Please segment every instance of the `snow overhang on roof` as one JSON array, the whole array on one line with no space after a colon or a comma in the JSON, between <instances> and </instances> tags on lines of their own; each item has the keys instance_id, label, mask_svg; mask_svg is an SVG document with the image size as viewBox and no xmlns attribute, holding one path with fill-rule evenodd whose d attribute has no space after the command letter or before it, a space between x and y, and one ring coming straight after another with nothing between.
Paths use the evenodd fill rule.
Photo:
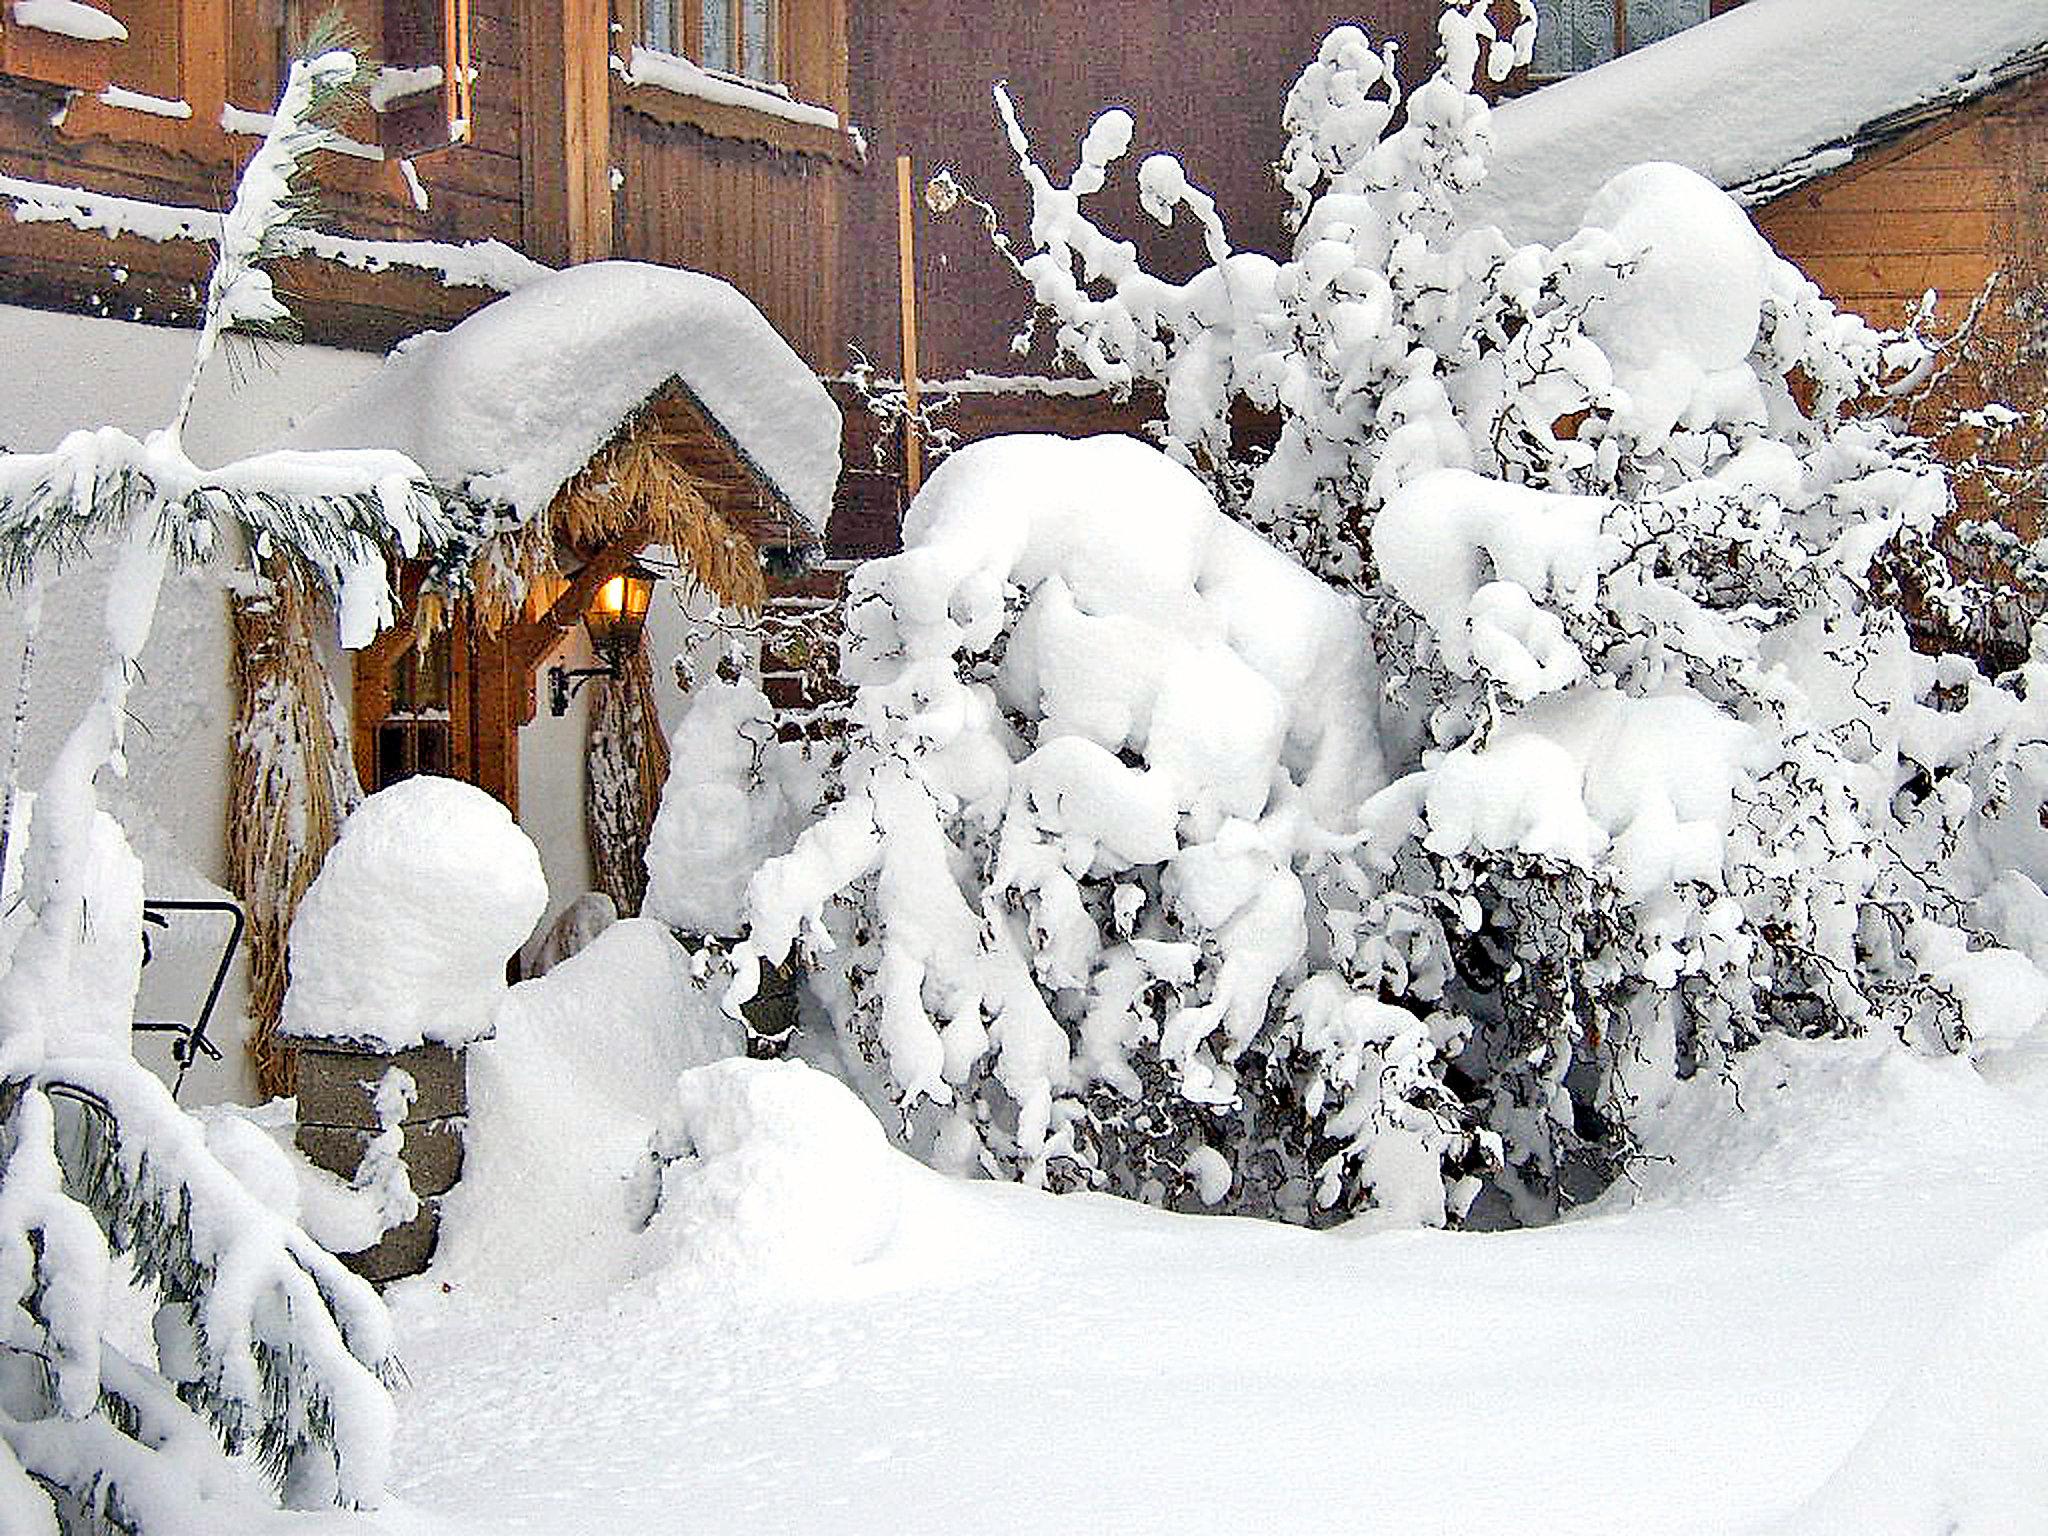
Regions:
<instances>
[{"instance_id":1,"label":"snow overhang on roof","mask_svg":"<svg viewBox=\"0 0 2048 1536\"><path fill-rule=\"evenodd\" d=\"M839 469L841 415L821 382L745 296L723 280L679 269L632 262L599 262L571 267L536 279L444 332L423 334L400 344L375 374L301 425L288 441L291 448L382 447L405 452L438 484L511 509L522 525L544 514L558 492L646 406L681 389L790 524L796 543L821 545Z\"/></svg>"},{"instance_id":2,"label":"snow overhang on roof","mask_svg":"<svg viewBox=\"0 0 2048 1536\"><path fill-rule=\"evenodd\" d=\"M1478 222L1498 224L1512 239L1555 242L1576 231L1587 200L1613 175L1639 161L1666 160L1685 165L1754 204L1849 162L1861 149L1923 121L1930 115L2048 66L2048 0L1978 0L1932 7L1923 0L1749 0L1738 8L1654 44L1499 106L1491 118L1495 147L1486 180L1463 206Z\"/></svg>"}]
</instances>

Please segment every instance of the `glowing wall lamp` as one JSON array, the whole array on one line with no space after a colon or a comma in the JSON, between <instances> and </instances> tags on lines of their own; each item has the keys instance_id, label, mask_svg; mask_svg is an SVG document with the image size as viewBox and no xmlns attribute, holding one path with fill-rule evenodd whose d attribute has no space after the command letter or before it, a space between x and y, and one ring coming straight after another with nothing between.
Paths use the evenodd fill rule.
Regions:
<instances>
[{"instance_id":1,"label":"glowing wall lamp","mask_svg":"<svg viewBox=\"0 0 2048 1536\"><path fill-rule=\"evenodd\" d=\"M549 670L550 713L558 717L566 714L572 696L586 682L597 677L620 678L627 660L638 648L657 575L635 560L599 586L582 618L594 652L602 666L570 671L557 664Z\"/></svg>"}]
</instances>

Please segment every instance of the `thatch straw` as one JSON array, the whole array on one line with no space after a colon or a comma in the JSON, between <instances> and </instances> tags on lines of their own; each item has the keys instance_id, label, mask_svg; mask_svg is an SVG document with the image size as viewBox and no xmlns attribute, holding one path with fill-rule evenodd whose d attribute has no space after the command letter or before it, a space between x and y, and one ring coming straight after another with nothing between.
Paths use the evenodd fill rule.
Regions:
<instances>
[{"instance_id":1,"label":"thatch straw","mask_svg":"<svg viewBox=\"0 0 2048 1536\"><path fill-rule=\"evenodd\" d=\"M654 440L658 422L650 411L622 432L556 494L547 517L496 539L475 569L476 615L492 631L518 619L527 592L544 578L560 575L561 552L591 552L625 534L639 532L649 545L664 545L725 605L749 612L759 611L767 596L758 553L751 539L716 510L704 484L663 451Z\"/></svg>"},{"instance_id":2,"label":"thatch straw","mask_svg":"<svg viewBox=\"0 0 2048 1536\"><path fill-rule=\"evenodd\" d=\"M239 702L231 749L227 831L230 877L249 919L251 1050L260 1090L271 1097L294 1092L295 1055L278 1043L275 1032L287 984L286 943L292 916L337 834L340 823L362 796L353 763L341 740L341 707L311 640L316 602L295 573L254 580L230 596Z\"/></svg>"},{"instance_id":3,"label":"thatch straw","mask_svg":"<svg viewBox=\"0 0 2048 1536\"><path fill-rule=\"evenodd\" d=\"M629 659L620 679L602 681L590 715L587 759L586 830L597 887L611 897L622 917L639 914L648 881L644 855L669 767L669 750L660 725L650 662L643 644Z\"/></svg>"}]
</instances>

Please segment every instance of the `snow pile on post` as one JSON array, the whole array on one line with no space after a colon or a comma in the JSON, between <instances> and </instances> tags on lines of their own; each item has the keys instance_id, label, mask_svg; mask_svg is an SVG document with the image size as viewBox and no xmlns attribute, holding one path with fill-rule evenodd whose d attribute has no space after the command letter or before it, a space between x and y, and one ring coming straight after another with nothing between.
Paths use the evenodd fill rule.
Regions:
<instances>
[{"instance_id":1,"label":"snow pile on post","mask_svg":"<svg viewBox=\"0 0 2048 1536\"><path fill-rule=\"evenodd\" d=\"M335 1041L390 1054L427 1042L460 1047L485 1034L506 987L504 968L546 908L547 892L537 849L500 802L480 789L454 780L418 775L373 794L352 812L297 911L290 934L290 984L279 1029L282 1035Z\"/></svg>"},{"instance_id":2,"label":"snow pile on post","mask_svg":"<svg viewBox=\"0 0 2048 1536\"><path fill-rule=\"evenodd\" d=\"M299 448L394 447L421 465L435 483L510 509L521 524L542 516L557 493L671 380L680 381L761 478L814 535L822 537L838 472L840 414L812 371L743 295L722 280L692 272L634 262L596 262L549 274L482 309L449 332L420 335L399 345L379 372L302 426L291 440Z\"/></svg>"}]
</instances>

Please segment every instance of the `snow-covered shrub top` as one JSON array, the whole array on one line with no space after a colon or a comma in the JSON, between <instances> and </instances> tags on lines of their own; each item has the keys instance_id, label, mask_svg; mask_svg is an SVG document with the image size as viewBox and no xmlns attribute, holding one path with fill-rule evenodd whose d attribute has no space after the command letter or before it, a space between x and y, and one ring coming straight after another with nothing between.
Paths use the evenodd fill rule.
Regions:
<instances>
[{"instance_id":1,"label":"snow-covered shrub top","mask_svg":"<svg viewBox=\"0 0 2048 1536\"><path fill-rule=\"evenodd\" d=\"M506 987L504 968L546 907L547 893L537 850L500 802L483 791L455 780L420 775L370 795L351 815L294 917L289 942L290 982L279 1027L289 1035L342 1041L395 1052L428 1040L457 1046L485 1034Z\"/></svg>"},{"instance_id":2,"label":"snow-covered shrub top","mask_svg":"<svg viewBox=\"0 0 2048 1536\"><path fill-rule=\"evenodd\" d=\"M670 769L646 853L649 880L642 912L686 933L728 936L740 932L746 883L764 860L789 850L817 795L813 775L803 774L801 760L772 749L777 739L773 708L764 693L750 681L711 680L695 689L670 740Z\"/></svg>"},{"instance_id":3,"label":"snow-covered shrub top","mask_svg":"<svg viewBox=\"0 0 2048 1536\"><path fill-rule=\"evenodd\" d=\"M1383 782L1370 642L1355 606L1220 513L1195 477L1134 439L995 438L957 452L932 476L905 522L903 554L866 565L851 579L845 675L857 688L841 798L748 888L751 938L740 954L776 962L796 940L822 950L837 943L830 906L844 893L864 910L841 966L858 1008L858 1045L882 1065L918 1139L949 1164L1044 1171L1051 1157L1089 1159L1071 1130L1079 1098L1103 1081L1137 1094L1141 1058L1168 1060L1189 1099L1227 1105L1237 1092L1235 1063L1265 1029L1323 939L1303 872L1346 835L1359 802ZM992 1078L1007 1102L1003 1124L977 1120L973 1102Z\"/></svg>"},{"instance_id":4,"label":"snow-covered shrub top","mask_svg":"<svg viewBox=\"0 0 2048 1536\"><path fill-rule=\"evenodd\" d=\"M379 371L303 424L289 441L298 448L382 447L399 449L421 465L436 483L512 509L521 523L543 514L555 495L665 384L679 379L742 455L821 539L839 470L840 414L814 373L740 292L720 279L670 267L612 260L574 266L528 283L442 333L423 334L399 344Z\"/></svg>"},{"instance_id":5,"label":"snow-covered shrub top","mask_svg":"<svg viewBox=\"0 0 2048 1536\"><path fill-rule=\"evenodd\" d=\"M1470 223L1498 225L1514 239L1558 240L1571 233L1587 198L1607 179L1640 159L1676 160L1727 188L1768 181L1774 172L1829 171L1849 159L1840 143L1876 121L1928 101L1976 94L1990 85L1992 70L2048 41L2048 15L2035 0L1975 0L1934 13L1920 0L1754 0L1712 20L1501 105L1493 113L1495 143L1486 181L1464 204Z\"/></svg>"},{"instance_id":6,"label":"snow-covered shrub top","mask_svg":"<svg viewBox=\"0 0 2048 1536\"><path fill-rule=\"evenodd\" d=\"M1916 656L1884 591L1955 600L1927 541L1953 501L1928 447L1854 407L1928 359L1925 346L1842 313L1764 244L1729 196L1679 164L1641 164L1605 181L1561 244L1517 246L1460 210L1485 173L1491 119L1474 81L1527 58L1533 11L1504 39L1485 0L1457 0L1444 11L1439 71L1403 101L1389 51L1352 26L1332 30L1287 97L1279 174L1295 236L1283 258L1234 251L1214 204L1166 154L1137 168L1144 211L1198 222L1210 264L1184 283L1161 279L1085 209L1133 142L1129 113L1104 113L1063 183L1041 167L1006 95L997 100L1032 196L1031 251L1019 264L1065 353L1105 384L1158 386L1175 474L1127 443L1000 440L951 459L910 511L903 552L855 578L848 617L849 736L820 821L748 885L749 963L808 948L852 1068L900 1110L906 1141L943 1165L1302 1219L1541 1220L1609 1185L1637 1153L1636 1129L1688 1076L1719 1069L1766 1034L1886 1034L1926 1048L2026 1052L2048 1001L2046 662L1988 680L1962 658ZM1219 504L1302 560L1298 569L1216 514ZM1235 428L1262 415L1272 444L1247 448Z\"/></svg>"}]
</instances>

